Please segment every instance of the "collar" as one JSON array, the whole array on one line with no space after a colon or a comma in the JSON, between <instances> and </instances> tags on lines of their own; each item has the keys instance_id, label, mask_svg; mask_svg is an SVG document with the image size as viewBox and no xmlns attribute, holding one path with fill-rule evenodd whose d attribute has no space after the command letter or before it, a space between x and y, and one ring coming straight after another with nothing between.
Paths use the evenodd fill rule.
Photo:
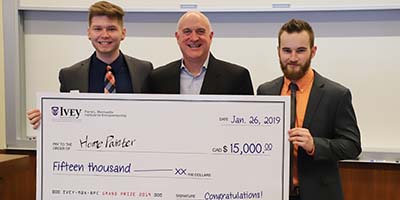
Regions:
<instances>
[{"instance_id":1,"label":"collar","mask_svg":"<svg viewBox=\"0 0 400 200\"><path fill-rule=\"evenodd\" d=\"M202 66L203 66L203 68L207 69L209 63L210 53L209 53L205 61ZM182 57L181 61L181 65L180 69L185 69L187 72L188 70L184 64L184 60Z\"/></svg>"},{"instance_id":2,"label":"collar","mask_svg":"<svg viewBox=\"0 0 400 200\"><path fill-rule=\"evenodd\" d=\"M298 87L300 92L304 92L305 88L309 85L311 84L314 79L314 72L311 67L309 69L303 77L296 81L294 82L296 83ZM287 92L289 89L289 85L291 82L291 80L290 80L285 77L284 78L284 83L283 88L287 88Z\"/></svg>"},{"instance_id":3,"label":"collar","mask_svg":"<svg viewBox=\"0 0 400 200\"><path fill-rule=\"evenodd\" d=\"M121 51L118 57L111 63L106 63L101 60L100 59L96 57L96 53L93 54L93 59L94 63L98 63L102 66L103 66L105 72L106 67L109 65L111 66L113 71L115 72L119 72L122 66L124 66L124 57Z\"/></svg>"}]
</instances>

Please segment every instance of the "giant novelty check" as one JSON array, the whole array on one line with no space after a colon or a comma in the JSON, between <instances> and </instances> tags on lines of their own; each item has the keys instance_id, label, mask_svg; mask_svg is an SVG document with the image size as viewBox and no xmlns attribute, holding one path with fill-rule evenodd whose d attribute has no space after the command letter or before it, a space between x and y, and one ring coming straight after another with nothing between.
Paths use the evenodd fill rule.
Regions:
<instances>
[{"instance_id":1,"label":"giant novelty check","mask_svg":"<svg viewBox=\"0 0 400 200\"><path fill-rule=\"evenodd\" d=\"M41 94L40 101L42 114L41 129L38 139L38 159L37 200L82 199L111 200L115 199L162 200L212 200L241 199L284 200L288 199L289 149L287 134L289 127L289 98L277 96L216 96L156 95L115 95L93 94Z\"/></svg>"}]
</instances>

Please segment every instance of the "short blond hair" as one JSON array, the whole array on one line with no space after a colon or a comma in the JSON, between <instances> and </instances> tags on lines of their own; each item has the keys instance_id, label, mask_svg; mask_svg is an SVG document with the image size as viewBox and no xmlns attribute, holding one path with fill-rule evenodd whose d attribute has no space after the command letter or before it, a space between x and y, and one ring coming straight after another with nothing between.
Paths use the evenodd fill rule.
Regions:
<instances>
[{"instance_id":1,"label":"short blond hair","mask_svg":"<svg viewBox=\"0 0 400 200\"><path fill-rule=\"evenodd\" d=\"M89 9L89 17L88 15L89 26L91 25L91 21L94 16L106 16L110 18L111 19L117 19L118 23L123 27L123 18L125 14L124 10L120 7L116 5L106 1L99 1L92 5Z\"/></svg>"}]
</instances>

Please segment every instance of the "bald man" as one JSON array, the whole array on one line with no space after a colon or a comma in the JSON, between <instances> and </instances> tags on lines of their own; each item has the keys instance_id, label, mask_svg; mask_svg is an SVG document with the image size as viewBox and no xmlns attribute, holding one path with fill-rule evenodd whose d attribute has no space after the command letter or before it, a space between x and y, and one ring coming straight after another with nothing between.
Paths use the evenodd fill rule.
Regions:
<instances>
[{"instance_id":1,"label":"bald man","mask_svg":"<svg viewBox=\"0 0 400 200\"><path fill-rule=\"evenodd\" d=\"M253 88L249 72L246 68L227 62L217 59L209 52L213 37L213 33L209 19L203 13L196 11L189 11L182 15L178 22L175 34L176 39L182 53L182 59L177 60L158 68L153 71L150 77L150 89L152 93L165 94L214 94L237 95L253 95Z\"/></svg>"}]
</instances>

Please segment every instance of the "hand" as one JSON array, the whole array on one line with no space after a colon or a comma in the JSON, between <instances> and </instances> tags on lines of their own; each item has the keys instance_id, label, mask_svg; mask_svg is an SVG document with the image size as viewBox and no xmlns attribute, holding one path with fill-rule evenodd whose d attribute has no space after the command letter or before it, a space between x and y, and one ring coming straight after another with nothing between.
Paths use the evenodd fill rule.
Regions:
<instances>
[{"instance_id":1,"label":"hand","mask_svg":"<svg viewBox=\"0 0 400 200\"><path fill-rule=\"evenodd\" d=\"M39 126L40 125L41 113L39 109L32 109L27 112L27 118L29 119L31 126L32 124L33 129L37 129Z\"/></svg>"},{"instance_id":2,"label":"hand","mask_svg":"<svg viewBox=\"0 0 400 200\"><path fill-rule=\"evenodd\" d=\"M302 128L294 128L289 130L289 141L296 145L300 146L301 147L310 155L312 155L314 152L314 147L315 149L313 137L312 136L308 129Z\"/></svg>"}]
</instances>

